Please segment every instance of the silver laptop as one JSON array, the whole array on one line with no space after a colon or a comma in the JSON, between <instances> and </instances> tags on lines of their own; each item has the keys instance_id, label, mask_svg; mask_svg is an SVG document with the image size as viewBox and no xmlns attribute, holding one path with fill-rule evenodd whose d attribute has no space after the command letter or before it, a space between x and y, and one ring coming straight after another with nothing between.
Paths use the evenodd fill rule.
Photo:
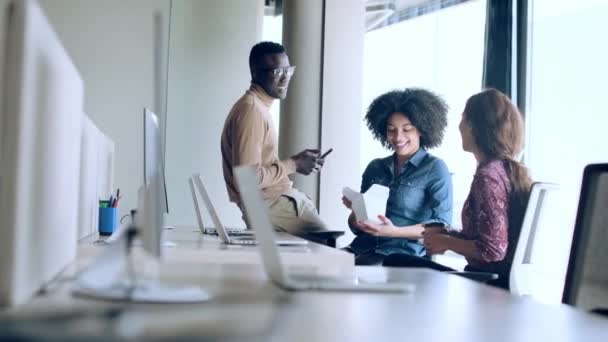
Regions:
<instances>
[{"instance_id":1,"label":"silver laptop","mask_svg":"<svg viewBox=\"0 0 608 342\"><path fill-rule=\"evenodd\" d=\"M248 220L255 231L259 244L259 249L265 270L268 276L277 286L289 290L349 291L378 292L411 292L415 291L415 285L407 283L368 283L361 281L356 277L344 278L330 278L312 274L287 274L281 262L279 251L275 244L272 226L269 219L266 207L259 190L255 172L251 167L238 167L233 170L237 182Z\"/></svg>"},{"instance_id":2,"label":"silver laptop","mask_svg":"<svg viewBox=\"0 0 608 342\"><path fill-rule=\"evenodd\" d=\"M257 245L258 242L254 236L232 236L228 235L217 213L200 175L196 173L193 177L195 184L201 196L209 214L216 228L219 237L224 243L232 245ZM274 242L279 245L292 245L299 246L308 244L308 241L290 235L285 233L273 233L271 227L271 234L274 238L275 234L281 237ZM198 216L201 217L200 210Z\"/></svg>"},{"instance_id":3,"label":"silver laptop","mask_svg":"<svg viewBox=\"0 0 608 342\"><path fill-rule=\"evenodd\" d=\"M195 175L189 177L188 181L190 189L198 225L198 227L203 234L218 235L216 228L212 227L205 227L203 222L202 213L199 204L198 197L196 193L194 182ZM224 227L224 231L231 236L253 236L254 232L251 230L241 228L231 227Z\"/></svg>"}]
</instances>

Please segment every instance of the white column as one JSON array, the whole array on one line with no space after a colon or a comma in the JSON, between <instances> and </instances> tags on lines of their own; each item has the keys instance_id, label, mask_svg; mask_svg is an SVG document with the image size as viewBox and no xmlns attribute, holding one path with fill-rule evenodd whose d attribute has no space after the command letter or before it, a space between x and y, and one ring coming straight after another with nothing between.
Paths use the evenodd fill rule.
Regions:
<instances>
[{"instance_id":1,"label":"white column","mask_svg":"<svg viewBox=\"0 0 608 342\"><path fill-rule=\"evenodd\" d=\"M283 41L292 64L297 65L297 71L291 82L289 92L281 107L280 152L281 157L288 157L305 148L333 149L320 176L294 176L294 186L308 194L318 205L322 217L331 229L345 229L348 212L341 204L341 188L346 185L358 187L360 182L359 166L361 113L364 18L364 0L286 0L283 4Z\"/></svg>"},{"instance_id":2,"label":"white column","mask_svg":"<svg viewBox=\"0 0 608 342\"><path fill-rule=\"evenodd\" d=\"M322 85L321 81L322 65L322 54L323 0L288 0L283 2L283 42L292 64L297 66L296 72L291 81L287 98L281 102L280 138L280 154L283 159L307 148L319 148L320 140L320 104ZM305 176L297 175L293 177L295 187L304 192L316 203L318 198L318 178L316 174Z\"/></svg>"}]
</instances>

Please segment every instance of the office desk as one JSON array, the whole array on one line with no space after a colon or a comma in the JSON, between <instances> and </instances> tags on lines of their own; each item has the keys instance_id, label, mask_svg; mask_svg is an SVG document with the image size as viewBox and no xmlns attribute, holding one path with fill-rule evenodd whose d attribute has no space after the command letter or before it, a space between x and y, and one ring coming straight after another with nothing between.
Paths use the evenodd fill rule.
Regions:
<instances>
[{"instance_id":1,"label":"office desk","mask_svg":"<svg viewBox=\"0 0 608 342\"><path fill-rule=\"evenodd\" d=\"M216 340L263 341L532 341L608 341L608 320L578 311L566 306L548 306L527 299L514 297L504 291L476 283L466 279L429 270L415 269L385 269L374 267L355 267L354 272L362 276L381 279L408 281L416 285L416 293L404 294L289 292L278 289L267 281L260 266L231 264L227 265L180 261L167 263L162 267L161 278L174 282L195 283L206 287L213 295L213 299L206 303L191 305L139 305L101 302L70 297L67 283L62 283L48 295L36 297L28 304L0 315L5 319L45 317L52 315L73 315L70 325L60 322L27 329L29 335L37 331L45 337L61 336L77 332L79 337L101 336L108 339L129 338L174 340L178 337L210 338ZM9 322L13 329L20 324ZM110 315L106 313L111 309L115 311Z\"/></svg>"},{"instance_id":2,"label":"office desk","mask_svg":"<svg viewBox=\"0 0 608 342\"><path fill-rule=\"evenodd\" d=\"M259 265L261 261L257 246L226 245L216 236L203 234L195 227L177 227L172 230L164 230L163 238L176 244L176 246L163 248L164 257L168 260L189 262L195 261L207 264L211 263L218 264L252 264ZM354 255L337 249L311 242L303 246L279 246L284 264L292 268L306 268L320 274L327 275L339 275L345 272L352 272L354 265Z\"/></svg>"}]
</instances>

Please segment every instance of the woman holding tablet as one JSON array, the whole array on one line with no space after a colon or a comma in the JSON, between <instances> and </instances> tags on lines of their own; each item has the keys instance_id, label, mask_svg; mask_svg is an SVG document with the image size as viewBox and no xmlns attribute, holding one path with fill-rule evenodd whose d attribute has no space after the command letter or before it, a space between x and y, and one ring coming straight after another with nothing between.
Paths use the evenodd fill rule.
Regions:
<instances>
[{"instance_id":1,"label":"woman holding tablet","mask_svg":"<svg viewBox=\"0 0 608 342\"><path fill-rule=\"evenodd\" d=\"M437 223L444 225L450 224L452 213L452 187L451 176L445 163L440 159L428 153L427 149L440 145L447 125L447 106L443 99L428 90L415 88L388 92L378 97L371 103L365 118L367 125L375 137L384 146L394 151L391 155L371 161L363 173L360 192L364 193L374 184L386 186L390 189L386 207L386 215L379 215L380 223L371 221L357 222L354 213L350 215L348 222L351 229L357 236L346 250L354 253L356 265L380 265L386 256L395 253L402 253L420 256L426 255L425 247L419 242L424 230L424 224ZM346 207L351 208L351 203L345 196L342 201Z\"/></svg>"}]
</instances>

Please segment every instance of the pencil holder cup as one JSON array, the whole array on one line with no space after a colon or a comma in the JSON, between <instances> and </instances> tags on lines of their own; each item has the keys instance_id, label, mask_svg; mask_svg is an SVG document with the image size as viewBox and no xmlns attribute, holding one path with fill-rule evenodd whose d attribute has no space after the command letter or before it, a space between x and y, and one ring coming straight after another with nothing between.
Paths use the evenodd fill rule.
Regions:
<instances>
[{"instance_id":1,"label":"pencil holder cup","mask_svg":"<svg viewBox=\"0 0 608 342\"><path fill-rule=\"evenodd\" d=\"M118 225L118 208L114 207L99 207L99 213L98 230L100 235L110 235L117 229Z\"/></svg>"}]
</instances>

